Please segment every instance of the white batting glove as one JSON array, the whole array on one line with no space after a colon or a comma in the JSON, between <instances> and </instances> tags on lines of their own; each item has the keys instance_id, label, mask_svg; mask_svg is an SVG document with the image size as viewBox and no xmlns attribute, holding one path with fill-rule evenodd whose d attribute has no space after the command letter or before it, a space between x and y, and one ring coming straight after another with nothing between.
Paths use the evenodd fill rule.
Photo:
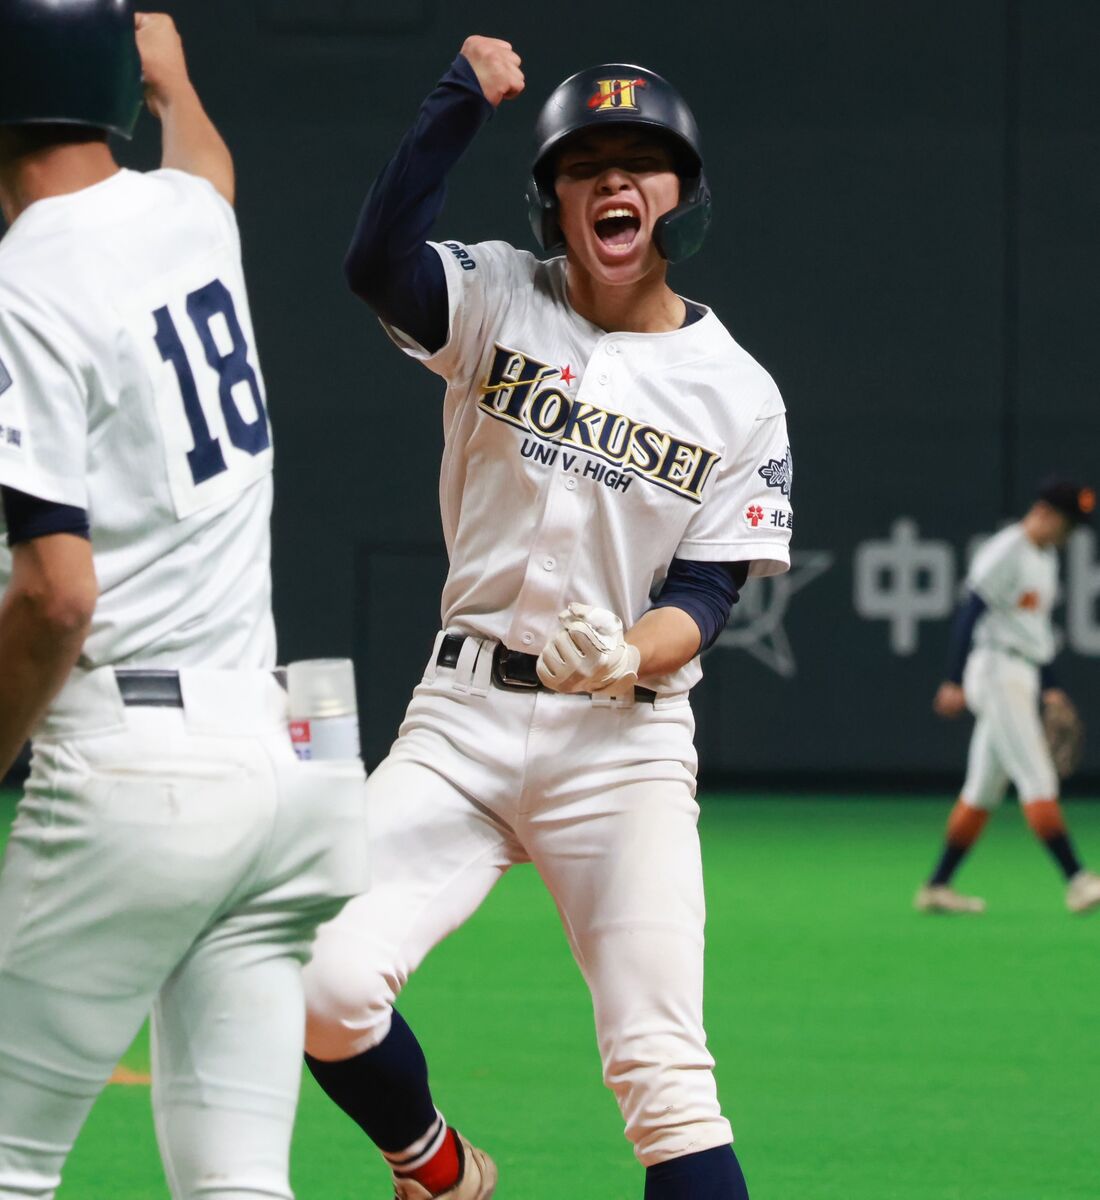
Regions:
<instances>
[{"instance_id":1,"label":"white batting glove","mask_svg":"<svg viewBox=\"0 0 1100 1200\"><path fill-rule=\"evenodd\" d=\"M623 622L607 609L572 602L559 616L562 627L545 646L536 663L537 676L547 688L563 693L604 692L615 695L632 689L638 678L640 651L625 641Z\"/></svg>"}]
</instances>

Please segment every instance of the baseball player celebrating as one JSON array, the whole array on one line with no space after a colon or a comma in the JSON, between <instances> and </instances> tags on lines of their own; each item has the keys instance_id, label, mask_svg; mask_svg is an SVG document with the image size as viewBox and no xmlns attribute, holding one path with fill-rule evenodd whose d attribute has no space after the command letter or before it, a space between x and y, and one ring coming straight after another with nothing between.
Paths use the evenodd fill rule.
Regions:
<instances>
[{"instance_id":1,"label":"baseball player celebrating","mask_svg":"<svg viewBox=\"0 0 1100 1200\"><path fill-rule=\"evenodd\" d=\"M288 1198L288 1149L301 1069L304 1021L301 967L316 927L366 884L362 767L354 762L298 763L287 728L285 695L274 677L268 529L272 495L271 435L242 271L231 158L189 83L180 41L166 16L133 15L127 0L6 0L0 8L0 205L10 228L0 247L0 486L9 552L0 568L0 777L33 730L33 764L0 875L0 1198L48 1200L88 1110L153 1005L153 1107L169 1186L176 1199ZM107 144L108 130L129 137L142 103L142 67L149 106L163 123L164 168L145 175L118 169Z\"/></svg>"},{"instance_id":2,"label":"baseball player celebrating","mask_svg":"<svg viewBox=\"0 0 1100 1200\"><path fill-rule=\"evenodd\" d=\"M393 1170L399 1200L489 1198L498 1174L490 1159L451 1130L431 1099L421 1047L393 1007L396 994L430 949L470 915L509 866L531 861L555 899L573 952L592 994L604 1079L615 1093L651 1199L732 1200L748 1195L718 1100L702 1023L704 912L689 691L700 676L699 655L719 634L745 577L783 572L789 564L791 462L782 401L769 375L733 340L712 311L678 296L666 283L667 266L700 248L711 211L695 121L678 92L652 71L617 63L579 72L557 87L538 117L529 203L535 236L555 256L545 262L500 241L473 245L425 240L442 207L447 173L498 104L524 90L520 59L507 42L471 36L369 193L346 265L350 285L377 311L396 344L446 381L441 501L450 568L442 599L442 627L394 748L370 780L373 888L321 931L307 978L309 1064L324 1089L377 1143Z\"/></svg>"},{"instance_id":3,"label":"baseball player celebrating","mask_svg":"<svg viewBox=\"0 0 1100 1200\"><path fill-rule=\"evenodd\" d=\"M948 821L945 847L931 878L916 894L915 906L922 911L981 913L986 906L981 898L959 894L950 885L955 872L983 829L991 810L1001 803L1009 779L1015 786L1028 824L1050 852L1067 880L1066 903L1071 912L1082 913L1100 906L1100 876L1083 869L1068 836L1059 801L1059 781L1039 716L1040 697L1047 707L1066 708L1069 700L1056 683L1050 665L1056 653L1051 618L1058 586L1057 550L1077 525L1088 520L1096 504L1093 490L1059 479L1045 485L1025 516L990 539L975 556L967 580L968 592L955 620L949 676L936 693L934 708L941 717L956 718L967 706L976 715L964 787Z\"/></svg>"}]
</instances>

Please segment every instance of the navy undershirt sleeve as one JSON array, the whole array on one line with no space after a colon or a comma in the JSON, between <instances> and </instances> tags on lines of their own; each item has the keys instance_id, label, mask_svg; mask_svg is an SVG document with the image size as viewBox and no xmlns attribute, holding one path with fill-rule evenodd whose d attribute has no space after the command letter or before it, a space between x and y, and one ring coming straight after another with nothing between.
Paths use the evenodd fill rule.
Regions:
<instances>
[{"instance_id":1,"label":"navy undershirt sleeve","mask_svg":"<svg viewBox=\"0 0 1100 1200\"><path fill-rule=\"evenodd\" d=\"M345 262L345 275L351 290L363 299L381 318L433 353L445 345L450 322L445 270L437 252L425 244L446 198L446 177L493 112L468 61L460 54L421 106L415 122L373 184L365 202Z\"/></svg>"},{"instance_id":2,"label":"navy undershirt sleeve","mask_svg":"<svg viewBox=\"0 0 1100 1200\"><path fill-rule=\"evenodd\" d=\"M738 601L740 591L748 578L749 562L721 563L691 561L674 558L670 564L666 578L652 608L675 607L687 613L699 627L701 638L700 651L708 649L727 624L733 604Z\"/></svg>"},{"instance_id":3,"label":"navy undershirt sleeve","mask_svg":"<svg viewBox=\"0 0 1100 1200\"><path fill-rule=\"evenodd\" d=\"M81 508L43 500L8 487L0 487L0 494L7 530L8 545L13 546L44 536L62 533L67 533L90 539L90 526L87 512Z\"/></svg>"},{"instance_id":4,"label":"navy undershirt sleeve","mask_svg":"<svg viewBox=\"0 0 1100 1200\"><path fill-rule=\"evenodd\" d=\"M1042 691L1060 687L1058 677L1053 667L1053 663L1048 663L1040 666L1040 686Z\"/></svg>"},{"instance_id":5,"label":"navy undershirt sleeve","mask_svg":"<svg viewBox=\"0 0 1100 1200\"><path fill-rule=\"evenodd\" d=\"M985 602L976 592L969 592L966 600L958 608L952 626L949 653L947 679L953 683L961 684L965 666L972 647L974 629L978 620L988 607Z\"/></svg>"}]
</instances>

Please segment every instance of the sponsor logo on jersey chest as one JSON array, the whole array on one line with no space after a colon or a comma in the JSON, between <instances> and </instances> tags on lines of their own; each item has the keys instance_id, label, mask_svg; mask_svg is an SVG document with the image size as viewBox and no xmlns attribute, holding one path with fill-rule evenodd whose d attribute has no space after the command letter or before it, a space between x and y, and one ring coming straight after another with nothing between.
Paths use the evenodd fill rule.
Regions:
<instances>
[{"instance_id":1,"label":"sponsor logo on jersey chest","mask_svg":"<svg viewBox=\"0 0 1100 1200\"><path fill-rule=\"evenodd\" d=\"M562 371L520 352L497 345L486 381L481 386L478 406L489 416L535 435L544 441L597 456L622 472L629 473L695 503L701 503L703 489L721 455L646 423L603 409L569 395L561 387Z\"/></svg>"}]
</instances>

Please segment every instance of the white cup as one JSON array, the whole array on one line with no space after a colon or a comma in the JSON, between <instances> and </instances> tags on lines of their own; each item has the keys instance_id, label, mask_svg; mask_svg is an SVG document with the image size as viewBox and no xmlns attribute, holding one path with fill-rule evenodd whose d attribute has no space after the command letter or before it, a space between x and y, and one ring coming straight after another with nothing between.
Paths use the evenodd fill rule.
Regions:
<instances>
[{"instance_id":1,"label":"white cup","mask_svg":"<svg viewBox=\"0 0 1100 1200\"><path fill-rule=\"evenodd\" d=\"M286 667L291 739L297 756L302 760L359 758L360 753L359 730L353 665L350 659L316 659L293 662Z\"/></svg>"}]
</instances>

